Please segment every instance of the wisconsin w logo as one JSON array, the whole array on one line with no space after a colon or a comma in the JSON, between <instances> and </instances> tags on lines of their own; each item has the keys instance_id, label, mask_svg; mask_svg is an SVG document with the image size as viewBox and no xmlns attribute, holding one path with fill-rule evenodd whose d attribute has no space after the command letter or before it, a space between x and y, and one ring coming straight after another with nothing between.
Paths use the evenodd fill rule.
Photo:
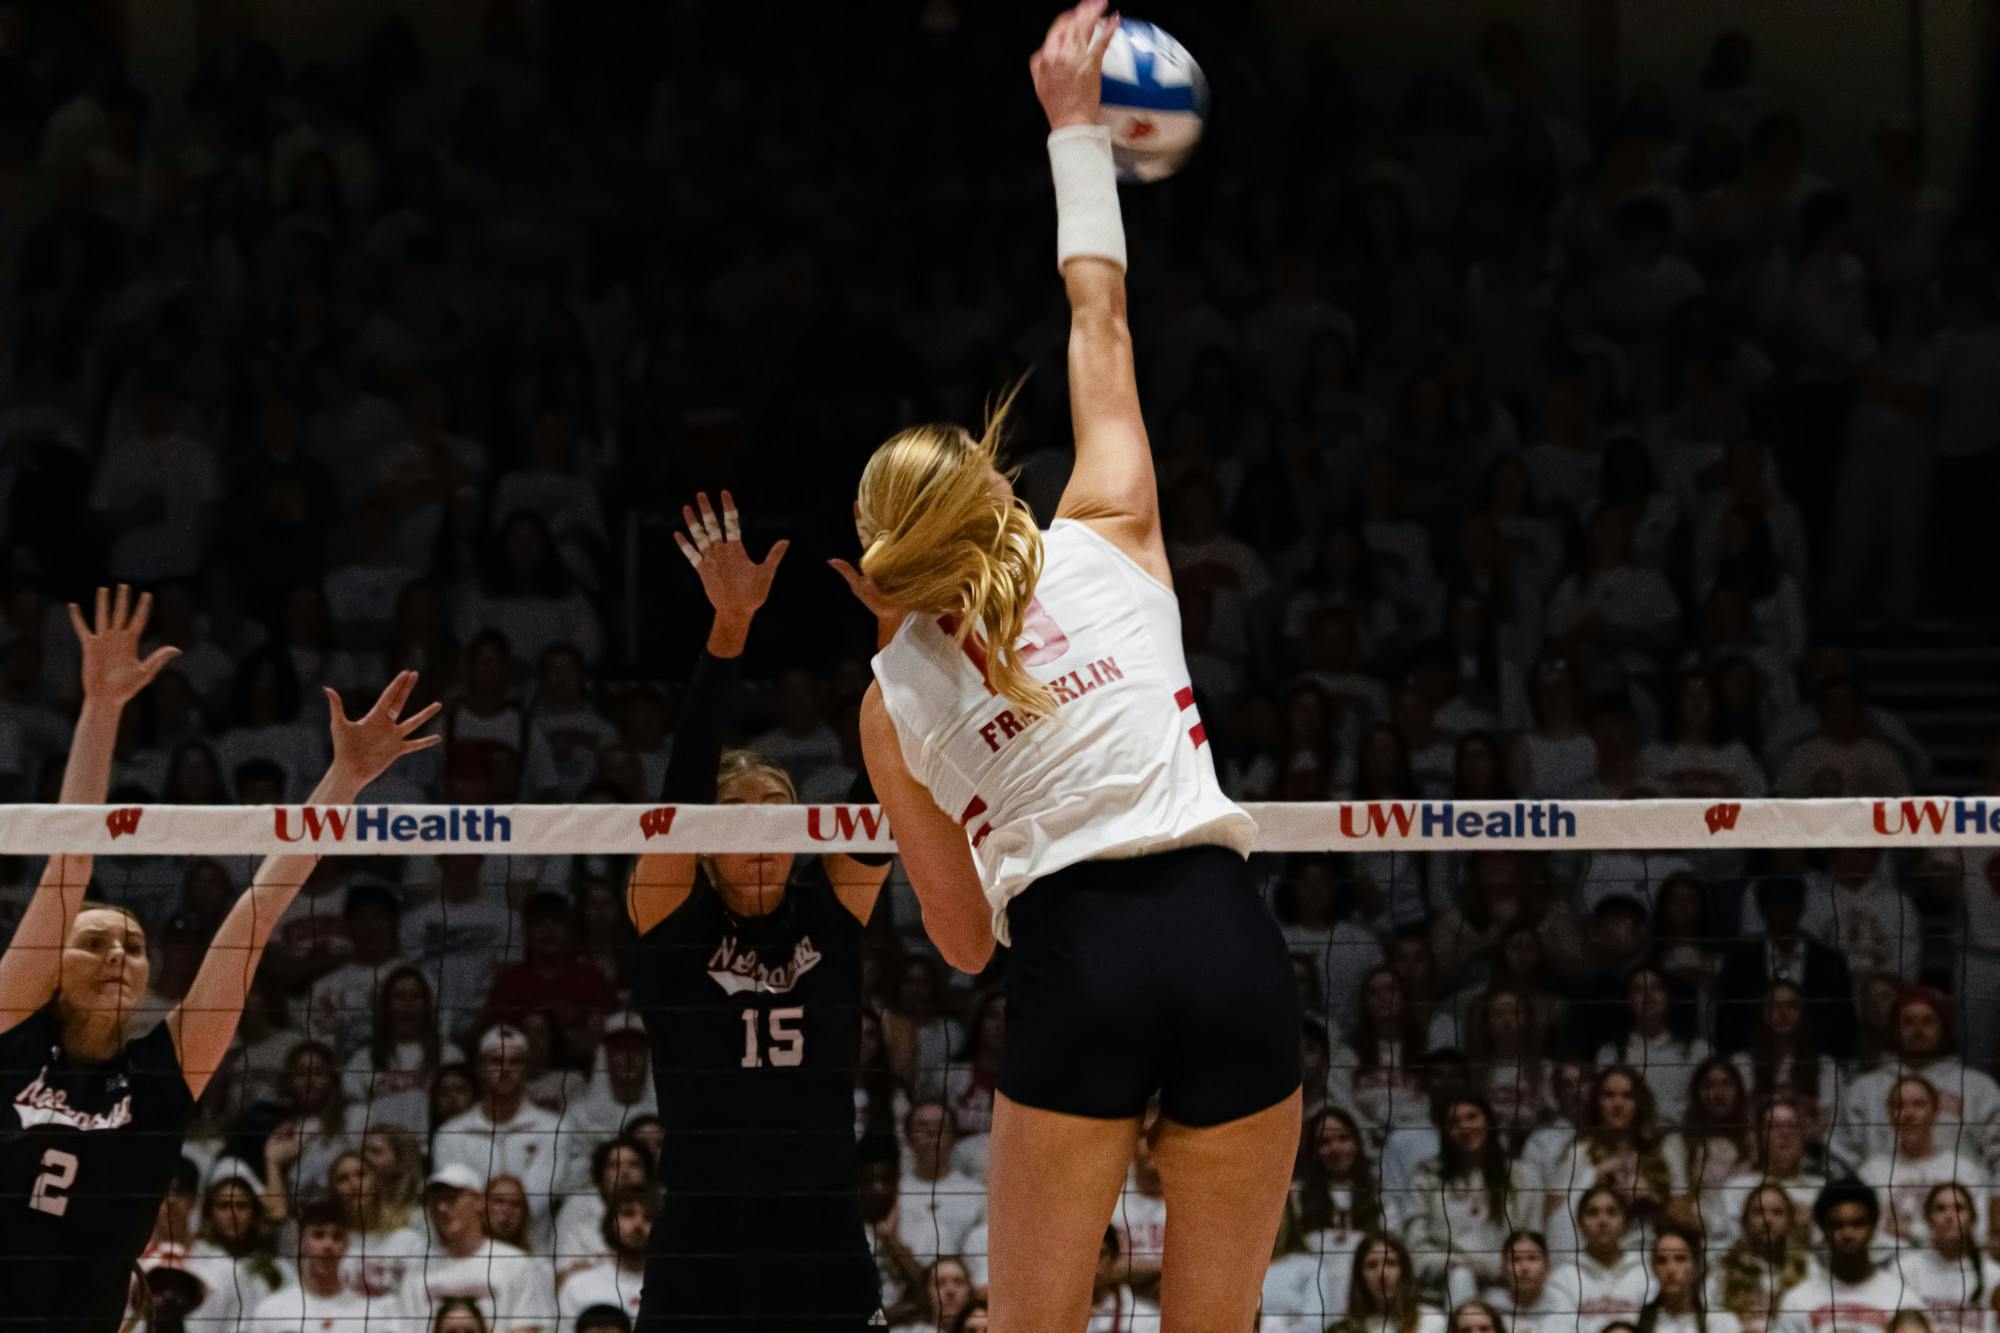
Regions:
<instances>
[{"instance_id":1,"label":"wisconsin w logo","mask_svg":"<svg viewBox=\"0 0 2000 1333\"><path fill-rule=\"evenodd\" d=\"M110 811L106 817L106 825L110 835L114 840L122 836L135 835L138 829L143 812L139 807L127 807Z\"/></svg>"},{"instance_id":2,"label":"wisconsin w logo","mask_svg":"<svg viewBox=\"0 0 2000 1333\"><path fill-rule=\"evenodd\" d=\"M657 836L666 836L670 833L677 810L673 805L651 809L640 815L640 827L645 838L649 840Z\"/></svg>"},{"instance_id":3,"label":"wisconsin w logo","mask_svg":"<svg viewBox=\"0 0 2000 1333\"><path fill-rule=\"evenodd\" d=\"M1705 821L1709 832L1713 835L1725 831L1733 831L1737 826L1741 808L1740 803L1718 803L1709 807L1705 814Z\"/></svg>"}]
</instances>

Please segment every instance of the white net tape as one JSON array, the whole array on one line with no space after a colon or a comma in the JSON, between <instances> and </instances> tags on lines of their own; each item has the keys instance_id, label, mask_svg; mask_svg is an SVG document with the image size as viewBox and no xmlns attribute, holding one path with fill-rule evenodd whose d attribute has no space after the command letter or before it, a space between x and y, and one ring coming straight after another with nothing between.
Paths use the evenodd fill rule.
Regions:
<instances>
[{"instance_id":1,"label":"white net tape","mask_svg":"<svg viewBox=\"0 0 2000 1333\"><path fill-rule=\"evenodd\" d=\"M609 854L893 850L892 832L875 806L653 806L552 804L473 806L363 805L350 807L153 805L138 806L20 805L0 809L0 854L236 855L311 850L352 854ZM1252 803L1245 806L1259 824L1258 852L1511 849L1560 850L2000 846L2000 798L1864 798L1806 799L1589 801Z\"/></svg>"}]
</instances>

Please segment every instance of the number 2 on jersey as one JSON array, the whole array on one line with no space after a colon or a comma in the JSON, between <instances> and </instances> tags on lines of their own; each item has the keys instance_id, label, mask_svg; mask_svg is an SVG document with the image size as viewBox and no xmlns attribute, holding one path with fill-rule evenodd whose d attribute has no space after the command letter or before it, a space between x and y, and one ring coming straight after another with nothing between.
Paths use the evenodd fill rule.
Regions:
<instances>
[{"instance_id":1,"label":"number 2 on jersey","mask_svg":"<svg viewBox=\"0 0 2000 1333\"><path fill-rule=\"evenodd\" d=\"M65 1216L70 1199L61 1193L74 1183L79 1161L73 1153L51 1147L43 1153L41 1161L45 1170L37 1177L29 1202L30 1207L57 1217Z\"/></svg>"},{"instance_id":2,"label":"number 2 on jersey","mask_svg":"<svg viewBox=\"0 0 2000 1333\"><path fill-rule=\"evenodd\" d=\"M741 1062L741 1068L778 1067L797 1067L803 1063L804 1033L795 1025L803 1019L803 1005L768 1010L769 1044L767 1050L761 1039L758 1010L747 1008L741 1011L745 1032L745 1050Z\"/></svg>"}]
</instances>

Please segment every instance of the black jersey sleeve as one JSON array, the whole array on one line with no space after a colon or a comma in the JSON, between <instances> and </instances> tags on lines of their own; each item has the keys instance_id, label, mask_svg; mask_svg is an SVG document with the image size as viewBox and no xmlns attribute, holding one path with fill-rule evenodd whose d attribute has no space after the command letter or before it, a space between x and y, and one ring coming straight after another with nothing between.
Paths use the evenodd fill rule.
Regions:
<instances>
[{"instance_id":1,"label":"black jersey sleeve","mask_svg":"<svg viewBox=\"0 0 2000 1333\"><path fill-rule=\"evenodd\" d=\"M60 1031L53 1000L0 1035L0 1070L17 1068L25 1061L39 1061L47 1056L57 1040Z\"/></svg>"},{"instance_id":2,"label":"black jersey sleeve","mask_svg":"<svg viewBox=\"0 0 2000 1333\"><path fill-rule=\"evenodd\" d=\"M194 1102L166 1018L127 1045L127 1058L135 1089L149 1101L148 1111L168 1123L179 1125L193 1109Z\"/></svg>"},{"instance_id":3,"label":"black jersey sleeve","mask_svg":"<svg viewBox=\"0 0 2000 1333\"><path fill-rule=\"evenodd\" d=\"M679 804L706 804L715 802L723 733L731 718L740 674L740 658L718 658L704 650L679 708L669 760L663 784L662 801Z\"/></svg>"}]
</instances>

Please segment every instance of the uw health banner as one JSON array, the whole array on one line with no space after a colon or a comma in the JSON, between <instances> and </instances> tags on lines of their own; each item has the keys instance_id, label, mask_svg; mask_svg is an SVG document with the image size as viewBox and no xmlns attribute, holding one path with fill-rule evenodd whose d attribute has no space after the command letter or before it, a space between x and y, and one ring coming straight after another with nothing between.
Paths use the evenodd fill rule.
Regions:
<instances>
[{"instance_id":1,"label":"uw health banner","mask_svg":"<svg viewBox=\"0 0 2000 1333\"><path fill-rule=\"evenodd\" d=\"M878 806L632 806L598 805L408 806L0 806L0 854L42 856L56 853L169 856L288 853L386 855L484 853L498 855L894 850L892 833ZM1465 802L1268 803L1245 806L1261 826L1256 849L1264 852L1434 850L1474 847L1577 850L1899 846L2000 846L2000 798L1821 799Z\"/></svg>"}]
</instances>

